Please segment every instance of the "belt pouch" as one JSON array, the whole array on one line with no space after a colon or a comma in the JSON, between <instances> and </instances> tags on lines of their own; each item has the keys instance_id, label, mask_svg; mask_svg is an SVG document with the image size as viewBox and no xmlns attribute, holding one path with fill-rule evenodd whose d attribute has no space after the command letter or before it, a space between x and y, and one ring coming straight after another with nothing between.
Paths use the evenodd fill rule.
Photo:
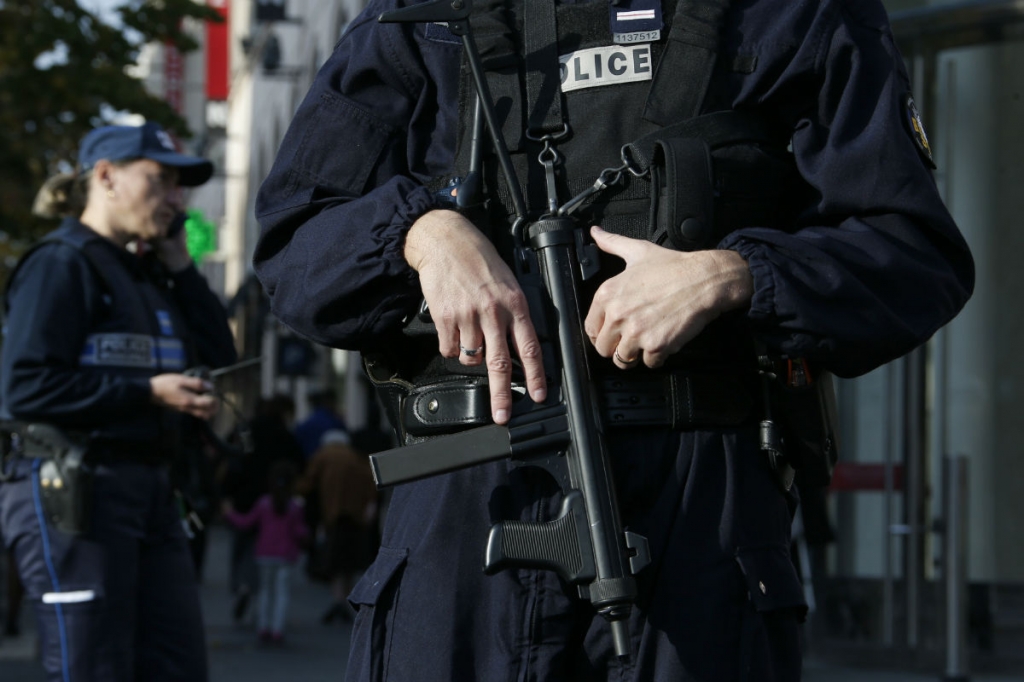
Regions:
<instances>
[{"instance_id":1,"label":"belt pouch","mask_svg":"<svg viewBox=\"0 0 1024 682\"><path fill-rule=\"evenodd\" d=\"M651 169L653 178L654 211L651 242L682 251L692 251L707 247L714 230L714 177L712 156L708 144L700 138L669 138L656 141Z\"/></svg>"},{"instance_id":2,"label":"belt pouch","mask_svg":"<svg viewBox=\"0 0 1024 682\"><path fill-rule=\"evenodd\" d=\"M490 422L490 399L488 383L485 379L465 377L417 386L406 395L402 407L402 424L407 434L417 438L450 433Z\"/></svg>"}]
</instances>

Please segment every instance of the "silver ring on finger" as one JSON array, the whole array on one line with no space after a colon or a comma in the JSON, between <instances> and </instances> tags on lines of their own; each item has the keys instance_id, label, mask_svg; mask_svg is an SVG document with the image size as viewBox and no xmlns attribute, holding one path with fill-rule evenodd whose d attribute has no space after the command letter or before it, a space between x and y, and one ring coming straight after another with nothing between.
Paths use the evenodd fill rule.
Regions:
<instances>
[{"instance_id":1,"label":"silver ring on finger","mask_svg":"<svg viewBox=\"0 0 1024 682\"><path fill-rule=\"evenodd\" d=\"M631 358L624 358L619 354L617 346L613 353L613 357L621 364L629 366L637 363L639 359L639 354L638 354Z\"/></svg>"},{"instance_id":2,"label":"silver ring on finger","mask_svg":"<svg viewBox=\"0 0 1024 682\"><path fill-rule=\"evenodd\" d=\"M482 353L484 349L484 345L482 344L476 348L468 348L464 346L460 343L459 345L461 353L465 354L468 357L474 357Z\"/></svg>"}]
</instances>

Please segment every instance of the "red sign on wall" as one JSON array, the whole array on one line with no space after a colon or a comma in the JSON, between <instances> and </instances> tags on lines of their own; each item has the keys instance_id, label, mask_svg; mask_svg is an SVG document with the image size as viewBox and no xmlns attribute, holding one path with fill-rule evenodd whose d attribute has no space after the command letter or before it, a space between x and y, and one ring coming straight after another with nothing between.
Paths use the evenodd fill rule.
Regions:
<instances>
[{"instance_id":1,"label":"red sign on wall","mask_svg":"<svg viewBox=\"0 0 1024 682\"><path fill-rule=\"evenodd\" d=\"M227 100L229 91L229 0L206 0L207 6L213 8L223 17L224 21L220 23L206 22L206 99L211 100Z\"/></svg>"}]
</instances>

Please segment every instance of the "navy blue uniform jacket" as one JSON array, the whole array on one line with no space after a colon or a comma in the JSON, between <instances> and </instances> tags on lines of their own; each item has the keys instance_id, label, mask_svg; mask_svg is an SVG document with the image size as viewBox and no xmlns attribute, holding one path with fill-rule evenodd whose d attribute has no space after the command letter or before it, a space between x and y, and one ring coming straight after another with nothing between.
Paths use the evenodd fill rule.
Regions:
<instances>
[{"instance_id":1,"label":"navy blue uniform jacket","mask_svg":"<svg viewBox=\"0 0 1024 682\"><path fill-rule=\"evenodd\" d=\"M793 151L801 174L813 190L791 231L745 228L730 235L718 246L735 250L748 260L756 286L747 318L774 349L822 359L842 376L863 373L919 345L959 311L973 289L973 260L943 203L912 136L904 99L911 89L881 4L872 0L734 1L721 54L756 56L756 68L749 74L733 74L728 86L734 106L766 105L792 124ZM298 110L255 206L263 231L255 256L255 268L281 321L317 342L344 348L363 348L399 323L420 301L416 275L402 258L403 236L409 225L434 204L423 183L451 171L455 144L460 46L436 26L377 24L375 17L394 2L374 2L349 28Z\"/></svg>"}]
</instances>

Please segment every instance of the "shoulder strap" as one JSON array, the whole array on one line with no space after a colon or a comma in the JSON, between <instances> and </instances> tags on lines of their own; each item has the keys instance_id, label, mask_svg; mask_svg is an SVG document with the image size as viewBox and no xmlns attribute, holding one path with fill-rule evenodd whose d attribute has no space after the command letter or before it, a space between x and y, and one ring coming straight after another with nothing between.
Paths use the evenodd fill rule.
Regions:
<instances>
[{"instance_id":1,"label":"shoulder strap","mask_svg":"<svg viewBox=\"0 0 1024 682\"><path fill-rule=\"evenodd\" d=\"M107 293L113 294L117 291L112 282L106 273L107 269L95 255L90 247L90 242L94 239L90 237L83 238L78 235L66 235L62 234L48 237L43 241L59 242L74 247L83 255L96 276L103 286Z\"/></svg>"},{"instance_id":2,"label":"shoulder strap","mask_svg":"<svg viewBox=\"0 0 1024 682\"><path fill-rule=\"evenodd\" d=\"M529 134L535 137L562 132L564 124L561 102L556 16L554 0L530 0L524 3L523 16L523 36L526 72L525 79Z\"/></svg>"},{"instance_id":3,"label":"shoulder strap","mask_svg":"<svg viewBox=\"0 0 1024 682\"><path fill-rule=\"evenodd\" d=\"M17 274L21 268L35 252L45 245L56 242L67 245L82 253L90 267L108 293L113 293L114 289L108 279L104 274L104 270L91 255L85 247L86 241L75 235L65 234L63 230L57 230L47 235L32 246L19 258L18 262L7 279L6 285L3 292L2 309L0 309L0 321L5 326L7 322L7 317L9 310L9 289Z\"/></svg>"},{"instance_id":4,"label":"shoulder strap","mask_svg":"<svg viewBox=\"0 0 1024 682\"><path fill-rule=\"evenodd\" d=\"M665 126L679 119L697 116L701 111L716 63L721 35L731 0L680 0L677 6L665 51L658 64L643 115L644 119L657 125Z\"/></svg>"},{"instance_id":5,"label":"shoulder strap","mask_svg":"<svg viewBox=\"0 0 1024 682\"><path fill-rule=\"evenodd\" d=\"M57 230L45 236L22 255L7 281L7 288L13 280L17 272L33 253L44 246L51 243L59 243L72 247L83 255L89 267L106 292L112 295L116 294L118 289L106 273L107 269L100 259L96 257L89 246L94 239L103 237L96 237ZM5 288L3 296L3 313L5 317L8 309L8 292Z\"/></svg>"}]
</instances>

